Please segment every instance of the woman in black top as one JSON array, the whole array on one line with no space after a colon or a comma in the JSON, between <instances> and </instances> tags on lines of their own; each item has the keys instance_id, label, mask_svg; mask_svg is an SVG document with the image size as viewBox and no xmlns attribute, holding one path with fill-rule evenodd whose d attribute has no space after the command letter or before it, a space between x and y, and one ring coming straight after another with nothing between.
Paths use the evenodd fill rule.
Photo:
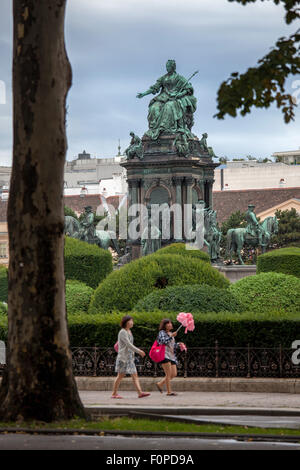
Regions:
<instances>
[{"instance_id":1,"label":"woman in black top","mask_svg":"<svg viewBox=\"0 0 300 470\"><path fill-rule=\"evenodd\" d=\"M178 362L176 356L176 352L179 347L181 343L176 343L174 337L175 339L177 332L172 332L173 327L172 323L170 319L163 319L160 324L159 333L157 339L158 344L165 344L165 359L159 363L162 367L165 373L165 377L159 382L155 384L161 393L164 393L162 388L165 382L166 383L167 393L168 396L173 396L178 394L171 391L171 380L177 376L177 366Z\"/></svg>"}]
</instances>

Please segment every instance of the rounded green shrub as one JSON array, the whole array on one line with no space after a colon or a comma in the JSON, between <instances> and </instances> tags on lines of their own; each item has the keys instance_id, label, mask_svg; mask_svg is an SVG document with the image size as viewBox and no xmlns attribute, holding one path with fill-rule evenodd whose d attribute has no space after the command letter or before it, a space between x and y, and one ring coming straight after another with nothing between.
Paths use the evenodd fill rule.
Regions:
<instances>
[{"instance_id":1,"label":"rounded green shrub","mask_svg":"<svg viewBox=\"0 0 300 470\"><path fill-rule=\"evenodd\" d=\"M181 286L172 286L165 289L155 290L139 301L135 307L135 311L152 311L157 309L170 312L173 311L178 312L182 311L189 312L219 312L223 311L238 312L243 310L242 302L238 301L228 289L221 289L216 287L205 285L185 285Z\"/></svg>"},{"instance_id":2,"label":"rounded green shrub","mask_svg":"<svg viewBox=\"0 0 300 470\"><path fill-rule=\"evenodd\" d=\"M8 271L6 267L2 266L0 266L0 301L5 302L9 301L8 300Z\"/></svg>"},{"instance_id":3,"label":"rounded green shrub","mask_svg":"<svg viewBox=\"0 0 300 470\"><path fill-rule=\"evenodd\" d=\"M246 277L235 283L230 286L230 290L239 301L243 302L246 308L254 311L273 310L291 310L300 312L300 279L294 276L278 273L268 272Z\"/></svg>"},{"instance_id":4,"label":"rounded green shrub","mask_svg":"<svg viewBox=\"0 0 300 470\"><path fill-rule=\"evenodd\" d=\"M153 254L131 262L120 269L110 274L99 286L95 291L91 301L89 313L109 312L114 310L125 311L131 310L136 304L141 299L156 289L164 288L168 286L176 285L197 284L206 284L221 288L227 288L230 284L228 280L215 269L208 264L198 260L178 255L159 255Z\"/></svg>"},{"instance_id":5,"label":"rounded green shrub","mask_svg":"<svg viewBox=\"0 0 300 470\"><path fill-rule=\"evenodd\" d=\"M71 280L77 280L82 282L93 288L97 287L102 280L112 271L112 257L110 251L100 248L96 245L91 244L69 237L65 237L64 261L65 267L65 278Z\"/></svg>"},{"instance_id":6,"label":"rounded green shrub","mask_svg":"<svg viewBox=\"0 0 300 470\"><path fill-rule=\"evenodd\" d=\"M185 243L183 243L177 242L179 243L174 243L160 249L155 252L156 255L169 254L175 254L189 257L194 258L196 258L205 262L210 263L210 259L208 254L198 249L187 249Z\"/></svg>"},{"instance_id":7,"label":"rounded green shrub","mask_svg":"<svg viewBox=\"0 0 300 470\"><path fill-rule=\"evenodd\" d=\"M68 314L75 314L81 312L87 312L90 302L93 291L93 289L85 284L79 281L73 280L66 280L66 302L67 310Z\"/></svg>"},{"instance_id":8,"label":"rounded green shrub","mask_svg":"<svg viewBox=\"0 0 300 470\"><path fill-rule=\"evenodd\" d=\"M291 275L296 276L300 278L300 248L294 247L287 247L289 248L284 248L273 250L258 257L257 266L257 273L265 272L269 272L273 271Z\"/></svg>"}]
</instances>

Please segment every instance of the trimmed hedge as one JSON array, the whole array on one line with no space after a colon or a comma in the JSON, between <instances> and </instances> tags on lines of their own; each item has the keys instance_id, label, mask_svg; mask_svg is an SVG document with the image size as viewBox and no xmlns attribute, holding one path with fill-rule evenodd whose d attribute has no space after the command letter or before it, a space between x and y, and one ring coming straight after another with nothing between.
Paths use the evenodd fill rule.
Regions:
<instances>
[{"instance_id":1,"label":"trimmed hedge","mask_svg":"<svg viewBox=\"0 0 300 470\"><path fill-rule=\"evenodd\" d=\"M67 310L68 314L75 314L78 312L87 312L93 292L93 289L85 284L79 281L73 280L66 280L66 302Z\"/></svg>"},{"instance_id":2,"label":"trimmed hedge","mask_svg":"<svg viewBox=\"0 0 300 470\"><path fill-rule=\"evenodd\" d=\"M258 257L257 266L257 273L265 272L269 272L273 271L296 276L296 277L300 277L300 248L294 247L287 247L289 248L284 248L273 250Z\"/></svg>"},{"instance_id":3,"label":"trimmed hedge","mask_svg":"<svg viewBox=\"0 0 300 470\"><path fill-rule=\"evenodd\" d=\"M290 348L292 343L296 338L300 338L300 313L272 312L248 312L238 314L225 312L204 314L198 313L194 314L195 326L195 331L185 334L183 327L178 334L176 341L182 341L189 347L214 347L216 339L221 347L245 347L249 344L253 347L264 347L277 348L281 343L283 347ZM116 313L102 314L92 316L87 314L68 315L69 334L71 347L91 347L95 346L104 347L111 347L115 344L120 327L120 320L127 312ZM177 313L157 312L145 313L128 312L134 319L134 325L132 330L134 337L134 344L138 347L143 347L148 353L158 333L158 327L162 317L170 318L175 328L180 325L176 320ZM0 340L7 341L7 317L0 315Z\"/></svg>"},{"instance_id":4,"label":"trimmed hedge","mask_svg":"<svg viewBox=\"0 0 300 470\"><path fill-rule=\"evenodd\" d=\"M234 296L228 289L221 289L216 287L205 285L186 285L182 286L174 286L164 289L156 290L145 297L138 302L135 308L136 311L151 311L155 310L168 311L182 311L194 313L197 312L218 312L222 311L237 312L242 311L245 307Z\"/></svg>"},{"instance_id":5,"label":"trimmed hedge","mask_svg":"<svg viewBox=\"0 0 300 470\"><path fill-rule=\"evenodd\" d=\"M207 263L194 259L177 255L159 255L153 254L131 262L120 269L110 274L99 286L95 291L90 304L89 313L95 314L103 312L104 313L115 310L122 311L128 311L132 309L140 299L144 297L157 288L162 288L173 285L200 284L207 284L222 288L227 288L230 284L228 280L221 274Z\"/></svg>"},{"instance_id":6,"label":"trimmed hedge","mask_svg":"<svg viewBox=\"0 0 300 470\"><path fill-rule=\"evenodd\" d=\"M167 254L176 254L193 258L196 258L205 262L210 263L210 258L208 254L198 249L188 249L187 250L186 245L187 244L178 242L179 243L174 243L160 249L155 252L156 255Z\"/></svg>"},{"instance_id":7,"label":"trimmed hedge","mask_svg":"<svg viewBox=\"0 0 300 470\"><path fill-rule=\"evenodd\" d=\"M64 262L65 260L65 279L76 280L80 281L93 288L96 288L99 284L112 270L112 257L110 251L100 248L96 245L85 242L69 237L65 237Z\"/></svg>"},{"instance_id":8,"label":"trimmed hedge","mask_svg":"<svg viewBox=\"0 0 300 470\"><path fill-rule=\"evenodd\" d=\"M0 266L0 301L5 302L7 303L8 299L8 271L6 267L2 266Z\"/></svg>"},{"instance_id":9,"label":"trimmed hedge","mask_svg":"<svg viewBox=\"0 0 300 470\"><path fill-rule=\"evenodd\" d=\"M294 276L278 273L268 272L246 277L231 285L229 289L239 301L243 302L246 309L251 309L252 311L273 310L288 310L300 312L300 279Z\"/></svg>"}]
</instances>

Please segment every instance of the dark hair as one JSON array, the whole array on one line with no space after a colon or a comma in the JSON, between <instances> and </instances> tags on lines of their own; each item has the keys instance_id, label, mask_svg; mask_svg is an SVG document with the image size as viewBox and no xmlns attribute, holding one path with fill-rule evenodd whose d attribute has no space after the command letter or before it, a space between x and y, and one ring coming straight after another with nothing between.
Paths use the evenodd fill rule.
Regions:
<instances>
[{"instance_id":1,"label":"dark hair","mask_svg":"<svg viewBox=\"0 0 300 470\"><path fill-rule=\"evenodd\" d=\"M128 321L133 319L134 318L128 315L127 315L123 317L120 324L122 328L125 328Z\"/></svg>"},{"instance_id":2,"label":"dark hair","mask_svg":"<svg viewBox=\"0 0 300 470\"><path fill-rule=\"evenodd\" d=\"M159 328L159 331L164 330L166 329L166 325L169 323L172 323L170 319L166 318L162 320L161 321Z\"/></svg>"}]
</instances>

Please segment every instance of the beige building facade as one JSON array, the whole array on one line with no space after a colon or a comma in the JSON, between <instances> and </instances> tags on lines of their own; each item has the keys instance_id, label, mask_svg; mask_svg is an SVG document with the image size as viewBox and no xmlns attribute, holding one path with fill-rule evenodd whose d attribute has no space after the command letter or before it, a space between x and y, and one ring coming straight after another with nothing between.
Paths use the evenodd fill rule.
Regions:
<instances>
[{"instance_id":1,"label":"beige building facade","mask_svg":"<svg viewBox=\"0 0 300 470\"><path fill-rule=\"evenodd\" d=\"M300 165L289 165L282 163L259 163L256 161L246 161L244 162L229 162L225 165L222 165L215 170L215 180L213 188L214 191L238 190L259 189L267 189L300 187Z\"/></svg>"}]
</instances>

